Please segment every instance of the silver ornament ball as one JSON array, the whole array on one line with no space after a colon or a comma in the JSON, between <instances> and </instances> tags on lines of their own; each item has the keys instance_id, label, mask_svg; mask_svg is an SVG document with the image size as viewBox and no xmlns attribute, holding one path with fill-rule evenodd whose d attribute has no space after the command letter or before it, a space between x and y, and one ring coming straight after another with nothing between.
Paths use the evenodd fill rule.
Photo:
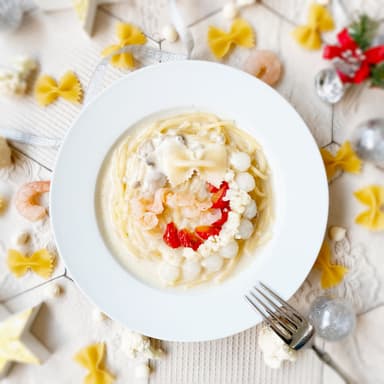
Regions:
<instances>
[{"instance_id":1,"label":"silver ornament ball","mask_svg":"<svg viewBox=\"0 0 384 384\"><path fill-rule=\"evenodd\" d=\"M372 43L372 47L377 46L379 46L384 45L384 34L380 34L378 35L373 39Z\"/></svg>"},{"instance_id":2,"label":"silver ornament ball","mask_svg":"<svg viewBox=\"0 0 384 384\"><path fill-rule=\"evenodd\" d=\"M345 300L338 298L333 299L325 296L321 296L314 301L311 307L309 315L309 319L316 331L317 335L328 341L338 341L346 337L354 330L356 322L356 316L349 302Z\"/></svg>"},{"instance_id":3,"label":"silver ornament ball","mask_svg":"<svg viewBox=\"0 0 384 384\"><path fill-rule=\"evenodd\" d=\"M356 128L352 139L355 150L361 159L371 162L384 169L384 119L377 118L368 120L361 123Z\"/></svg>"},{"instance_id":4,"label":"silver ornament ball","mask_svg":"<svg viewBox=\"0 0 384 384\"><path fill-rule=\"evenodd\" d=\"M337 73L333 68L327 68L322 70L316 75L315 80L315 88L317 93L321 100L331 104L334 104L341 100L345 92L345 87Z\"/></svg>"},{"instance_id":5,"label":"silver ornament ball","mask_svg":"<svg viewBox=\"0 0 384 384\"><path fill-rule=\"evenodd\" d=\"M16 0L0 0L0 32L11 32L15 30L20 26L23 16L23 10L21 2Z\"/></svg>"}]
</instances>

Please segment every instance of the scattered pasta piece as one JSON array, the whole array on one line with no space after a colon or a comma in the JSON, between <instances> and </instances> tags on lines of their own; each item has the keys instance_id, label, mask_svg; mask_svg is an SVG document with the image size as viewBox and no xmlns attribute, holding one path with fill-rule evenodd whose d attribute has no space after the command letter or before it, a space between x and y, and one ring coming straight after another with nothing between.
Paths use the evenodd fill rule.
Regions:
<instances>
[{"instance_id":1,"label":"scattered pasta piece","mask_svg":"<svg viewBox=\"0 0 384 384\"><path fill-rule=\"evenodd\" d=\"M377 185L372 185L354 192L354 196L363 204L369 207L367 210L361 213L356 217L355 222L371 230L379 231L380 230L384 230L384 187Z\"/></svg>"},{"instance_id":2,"label":"scattered pasta piece","mask_svg":"<svg viewBox=\"0 0 384 384\"><path fill-rule=\"evenodd\" d=\"M74 360L89 371L85 378L83 382L85 384L111 384L115 381L115 377L108 372L104 367L105 353L105 343L97 343L88 346L82 349L74 356Z\"/></svg>"},{"instance_id":3,"label":"scattered pasta piece","mask_svg":"<svg viewBox=\"0 0 384 384\"><path fill-rule=\"evenodd\" d=\"M110 55L129 45L141 45L145 44L147 40L146 37L141 30L132 24L118 23L116 29L116 33L119 40L118 44L113 44L106 48L102 52L102 56L105 57ZM133 55L129 52L125 52L123 53L118 53L112 56L110 61L113 66L124 69L133 69L135 66L135 60Z\"/></svg>"},{"instance_id":4,"label":"scattered pasta piece","mask_svg":"<svg viewBox=\"0 0 384 384\"><path fill-rule=\"evenodd\" d=\"M321 271L321 286L323 289L327 289L331 288L340 284L348 270L346 267L339 265L332 264L331 259L331 251L327 241L324 241L314 266Z\"/></svg>"},{"instance_id":5,"label":"scattered pasta piece","mask_svg":"<svg viewBox=\"0 0 384 384\"><path fill-rule=\"evenodd\" d=\"M340 148L335 155L325 149L320 150L325 166L328 180L331 180L339 170L355 174L360 173L361 169L362 163L354 151L349 141L346 141Z\"/></svg>"},{"instance_id":6,"label":"scattered pasta piece","mask_svg":"<svg viewBox=\"0 0 384 384\"><path fill-rule=\"evenodd\" d=\"M67 71L64 75L58 82L50 76L46 75L42 75L37 81L35 88L35 97L38 103L42 106L46 106L54 102L60 97L72 103L81 103L82 101L83 92L81 84L77 76L71 71Z\"/></svg>"},{"instance_id":7,"label":"scattered pasta piece","mask_svg":"<svg viewBox=\"0 0 384 384\"><path fill-rule=\"evenodd\" d=\"M178 40L178 34L175 28L172 24L168 24L163 27L161 32L162 38L166 40L168 42L172 43Z\"/></svg>"},{"instance_id":8,"label":"scattered pasta piece","mask_svg":"<svg viewBox=\"0 0 384 384\"><path fill-rule=\"evenodd\" d=\"M0 168L7 167L11 165L12 163L12 154L11 149L8 144L5 138L4 138L0 136Z\"/></svg>"},{"instance_id":9,"label":"scattered pasta piece","mask_svg":"<svg viewBox=\"0 0 384 384\"><path fill-rule=\"evenodd\" d=\"M55 264L55 256L48 251L49 250L43 248L35 252L31 255L27 256L20 252L16 250L12 249L8 250L7 262L9 270L17 277L21 277L25 275L29 270L46 279L52 276Z\"/></svg>"},{"instance_id":10,"label":"scattered pasta piece","mask_svg":"<svg viewBox=\"0 0 384 384\"><path fill-rule=\"evenodd\" d=\"M330 31L334 29L334 22L332 17L328 10L324 6L319 4L313 3L310 7L309 12L308 19L308 23L309 24L297 27L293 31L293 36L297 43L303 47L309 50L316 50L321 48L322 43L321 32L325 32Z\"/></svg>"},{"instance_id":11,"label":"scattered pasta piece","mask_svg":"<svg viewBox=\"0 0 384 384\"><path fill-rule=\"evenodd\" d=\"M208 43L211 50L215 57L219 59L223 58L224 56L228 54L233 44L234 45L238 45L242 47L250 48L254 47L255 43L255 39L254 34L252 28L248 22L243 19L237 18L239 19L234 20L231 27L229 32L226 32L214 26L210 26L208 32Z\"/></svg>"}]
</instances>

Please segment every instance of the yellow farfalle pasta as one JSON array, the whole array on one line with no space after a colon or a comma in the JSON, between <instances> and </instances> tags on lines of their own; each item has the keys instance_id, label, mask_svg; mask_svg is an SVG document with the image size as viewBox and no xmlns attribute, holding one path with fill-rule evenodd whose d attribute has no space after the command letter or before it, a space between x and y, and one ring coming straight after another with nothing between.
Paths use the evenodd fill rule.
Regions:
<instances>
[{"instance_id":1,"label":"yellow farfalle pasta","mask_svg":"<svg viewBox=\"0 0 384 384\"><path fill-rule=\"evenodd\" d=\"M324 241L316 261L314 267L321 271L321 287L324 289L328 289L340 284L348 270L348 268L340 265L332 264L331 259L331 251L327 241Z\"/></svg>"},{"instance_id":2,"label":"yellow farfalle pasta","mask_svg":"<svg viewBox=\"0 0 384 384\"><path fill-rule=\"evenodd\" d=\"M355 222L371 230L384 230L384 187L377 185L372 185L354 192L354 196L363 204L369 207L367 210L361 213L356 217Z\"/></svg>"},{"instance_id":3,"label":"yellow farfalle pasta","mask_svg":"<svg viewBox=\"0 0 384 384\"><path fill-rule=\"evenodd\" d=\"M341 170L347 172L356 174L360 172L362 163L354 151L349 141L346 141L340 148L335 155L325 149L320 150L324 163L326 170L328 180L333 178L337 171Z\"/></svg>"},{"instance_id":4,"label":"yellow farfalle pasta","mask_svg":"<svg viewBox=\"0 0 384 384\"><path fill-rule=\"evenodd\" d=\"M313 3L310 7L309 12L308 19L308 23L309 24L297 27L293 31L293 36L296 41L303 47L310 50L315 50L320 49L322 44L321 33L322 32L330 31L334 29L334 22L332 17L328 10L323 6L319 4Z\"/></svg>"},{"instance_id":5,"label":"yellow farfalle pasta","mask_svg":"<svg viewBox=\"0 0 384 384\"><path fill-rule=\"evenodd\" d=\"M53 78L51 76L45 75L42 76L37 80L35 88L35 96L38 103L43 106L47 106L55 101L60 97L64 98L64 99L73 103L81 103L83 94L82 86L78 78L72 71L68 71L58 82Z\"/></svg>"},{"instance_id":6,"label":"yellow farfalle pasta","mask_svg":"<svg viewBox=\"0 0 384 384\"><path fill-rule=\"evenodd\" d=\"M146 37L140 29L133 25L129 24L122 23L118 23L116 29L116 33L119 40L119 44L114 44L106 48L102 52L102 56L106 57L118 51L126 46L131 45L141 45L145 44L147 40ZM135 60L133 55L129 51L124 53L119 53L112 56L110 61L112 65L119 68L128 69L133 69L135 66Z\"/></svg>"},{"instance_id":7,"label":"yellow farfalle pasta","mask_svg":"<svg viewBox=\"0 0 384 384\"><path fill-rule=\"evenodd\" d=\"M210 26L208 32L208 44L212 52L216 58L221 59L229 52L232 45L238 45L243 47L250 48L254 47L255 41L254 34L252 28L248 22L243 19L235 19L228 33L214 26Z\"/></svg>"},{"instance_id":8,"label":"yellow farfalle pasta","mask_svg":"<svg viewBox=\"0 0 384 384\"><path fill-rule=\"evenodd\" d=\"M35 252L30 256L26 256L20 252L16 250L12 249L8 250L7 264L11 272L17 277L21 277L25 275L28 271L32 271L38 275L44 278L49 278L52 274L55 264L55 256L51 254L48 250L43 248Z\"/></svg>"},{"instance_id":9,"label":"yellow farfalle pasta","mask_svg":"<svg viewBox=\"0 0 384 384\"><path fill-rule=\"evenodd\" d=\"M97 343L88 346L82 349L74 356L74 360L89 371L84 379L83 384L112 384L116 378L108 372L104 367L105 347L105 343Z\"/></svg>"},{"instance_id":10,"label":"yellow farfalle pasta","mask_svg":"<svg viewBox=\"0 0 384 384\"><path fill-rule=\"evenodd\" d=\"M220 184L224 177L227 165L227 154L224 147L219 144L211 144L207 146L200 159L195 159L192 151L188 150L185 146L177 142L173 142L164 148L163 161L164 170L169 180L170 184L174 187L184 182L190 178L195 171L202 176L209 182L215 185Z\"/></svg>"}]
</instances>

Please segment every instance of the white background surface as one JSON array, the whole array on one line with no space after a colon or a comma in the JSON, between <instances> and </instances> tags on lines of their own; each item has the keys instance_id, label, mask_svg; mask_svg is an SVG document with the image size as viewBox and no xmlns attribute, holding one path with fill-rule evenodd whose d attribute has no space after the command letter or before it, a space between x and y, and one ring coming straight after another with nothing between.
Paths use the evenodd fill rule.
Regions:
<instances>
[{"instance_id":1,"label":"white background surface","mask_svg":"<svg viewBox=\"0 0 384 384\"><path fill-rule=\"evenodd\" d=\"M349 266L350 271L344 283L333 292L352 299L359 314L357 332L343 343L326 345L327 349L356 377L357 382L379 384L383 382L383 366L384 347L379 330L384 319L382 282L384 278L384 270L382 260L383 234L373 234L353 224L354 218L362 208L351 195L353 191L372 183L380 183L384 174L366 165L361 176L344 175L330 184L331 210L329 224L345 226L348 230L348 241L336 255L337 261ZM349 137L355 125L368 116L383 116L384 91L362 87L355 88L336 107L325 105L317 97L313 89L313 78L317 71L328 64L321 59L321 52L307 52L298 47L290 35L294 24L305 22L309 0L267 0L242 11L242 16L252 23L256 33L257 48L272 49L280 55L284 64L284 77L276 89L300 112L320 146L336 147ZM42 72L58 77L70 68L77 72L85 86L100 56L100 51L115 40L114 27L117 20L137 23L153 40L149 44L158 45L160 29L169 19L165 0L128 0L123 3L99 8L94 36L91 41L81 30L71 10L45 14L35 11L27 15L21 28L10 36L0 36L1 63L5 64L14 54L28 53L39 57ZM108 348L108 367L117 377L117 384L141 382L134 378L133 365L120 350L121 327L114 322L98 323L92 318L93 307L84 297L66 274L61 262L53 275L66 291L61 298L47 300L32 330L53 353L42 367L16 365L4 383L41 384L80 382L86 372L71 359L75 352L91 342L105 340ZM206 343L163 343L168 357L157 363L150 383L175 384L303 383L335 384L341 382L309 352L304 352L296 364L286 365L279 371L273 371L264 366L257 344L258 329L255 328L230 338ZM61 101L45 109L39 108L30 96L22 100L0 99L0 124L51 136L62 137L81 108ZM19 229L30 226L11 208L0 220L0 300L13 312L33 305L46 297L47 283L32 274L18 280L9 274L5 265L5 256L12 234ZM0 193L11 196L16 188L25 181L48 177L54 165L56 151L18 146L16 167L12 172L0 171ZM226 28L229 24L220 13L224 0L179 1L197 42L193 58L213 60L206 43L207 27L212 24ZM319 292L317 274L313 273L292 301L296 305L304 309ZM384 5L382 0L348 0L349 9L364 9L373 15L384 17ZM225 62L239 68L248 51L237 48ZM34 226L36 247L50 242L48 229ZM111 68L105 85L107 85L125 73ZM162 43L161 48L182 53L181 44ZM298 227L297 242L305 241ZM292 142L286 144L296 151L301 150Z\"/></svg>"}]
</instances>

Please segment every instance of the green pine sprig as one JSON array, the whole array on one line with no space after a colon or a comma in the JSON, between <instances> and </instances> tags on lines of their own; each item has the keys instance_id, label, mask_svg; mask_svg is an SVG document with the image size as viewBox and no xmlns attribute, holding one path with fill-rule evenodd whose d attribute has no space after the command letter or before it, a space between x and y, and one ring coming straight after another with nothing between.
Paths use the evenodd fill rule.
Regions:
<instances>
[{"instance_id":1,"label":"green pine sprig","mask_svg":"<svg viewBox=\"0 0 384 384\"><path fill-rule=\"evenodd\" d=\"M381 63L376 65L372 67L371 68L371 75L370 77L372 86L377 87L384 88L384 62Z\"/></svg>"},{"instance_id":2,"label":"green pine sprig","mask_svg":"<svg viewBox=\"0 0 384 384\"><path fill-rule=\"evenodd\" d=\"M359 19L352 23L349 28L349 33L352 38L359 46L363 51L370 47L371 43L377 32L379 25L378 21L371 19L368 15L364 14L359 17Z\"/></svg>"}]
</instances>

